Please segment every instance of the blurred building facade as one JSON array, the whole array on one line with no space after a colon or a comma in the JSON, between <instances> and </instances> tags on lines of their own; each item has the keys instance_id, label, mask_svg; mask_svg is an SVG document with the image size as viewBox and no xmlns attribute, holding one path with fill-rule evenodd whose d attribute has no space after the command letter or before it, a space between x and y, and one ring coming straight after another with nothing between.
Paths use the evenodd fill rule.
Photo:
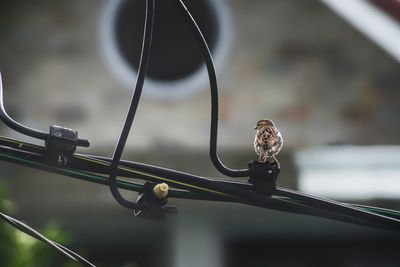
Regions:
<instances>
[{"instance_id":1,"label":"blurred building facade","mask_svg":"<svg viewBox=\"0 0 400 267\"><path fill-rule=\"evenodd\" d=\"M400 141L400 68L398 62L319 1L307 0L254 0L250 1L228 0L221 6L229 16L231 34L228 45L224 46L226 57L217 64L220 90L219 146L221 157L230 166L237 168L245 167L248 161L255 157L252 146L255 122L261 118L273 119L283 134L285 143L281 158L283 169L280 184L293 188L297 187L297 172L292 156L301 149L325 145L398 145ZM82 151L110 156L121 129L132 92L134 80L130 89L111 69L101 43L102 18L107 1L57 1L43 0L34 2L5 0L0 9L0 60L7 110L17 120L36 129L47 130L50 124L61 125L78 130L80 137L91 140L91 149ZM164 261L180 266L244 266L231 262L238 262L233 251L244 251L244 237L233 233L255 227L248 236L260 238L252 243L268 246L266 237L277 229L276 239L270 242L277 244L292 234L298 238L292 242L314 243L306 238L328 231L324 245L343 227L350 233L353 227L327 221L298 217L286 226L281 222L294 218L289 215L234 205L211 204L206 202L176 201L188 215L165 225L154 225L139 221L128 211L118 207L105 187L15 166L1 162L2 178L7 182L19 216L38 226L51 219L58 220L77 237L77 241L90 247L99 260L109 261L101 251L113 244L120 246L123 255L113 250L114 256L124 258L132 249L141 266L161 266ZM140 104L124 157L132 160L155 164L201 175L219 176L208 158L209 122L210 118L209 89L206 80L199 82L200 90L194 90L182 97L172 90L171 96L162 98L145 93ZM369 240L391 237L382 233L356 229L354 235ZM190 245L204 249L209 256L189 265L188 260L196 258L196 251L181 252ZM398 200L373 200L379 204L395 207L399 206ZM1 127L1 134L32 141ZM145 253L160 255L159 261L143 257ZM223 229L222 225L232 225L229 233L218 235ZM224 219L219 214L227 209L231 215ZM174 62L161 62L167 67L173 69ZM303 231L311 225L318 225L318 229ZM197 231L196 239L184 238ZM250 266L265 266L256 260ZM277 263L271 266L292 266L290 262L285 265ZM295 246L288 249L295 252Z\"/></svg>"}]
</instances>

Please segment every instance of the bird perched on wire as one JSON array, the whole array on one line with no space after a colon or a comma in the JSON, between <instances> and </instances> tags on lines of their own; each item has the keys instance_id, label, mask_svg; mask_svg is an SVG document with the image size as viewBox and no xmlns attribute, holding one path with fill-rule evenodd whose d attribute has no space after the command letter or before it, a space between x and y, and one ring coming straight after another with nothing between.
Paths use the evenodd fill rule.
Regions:
<instances>
[{"instance_id":1,"label":"bird perched on wire","mask_svg":"<svg viewBox=\"0 0 400 267\"><path fill-rule=\"evenodd\" d=\"M281 133L278 130L275 125L272 121L267 119L263 119L258 121L255 127L257 131L255 136L254 147L255 151L259 157L258 162L265 163L271 159L279 164L275 157L280 151L283 145L283 141Z\"/></svg>"}]
</instances>

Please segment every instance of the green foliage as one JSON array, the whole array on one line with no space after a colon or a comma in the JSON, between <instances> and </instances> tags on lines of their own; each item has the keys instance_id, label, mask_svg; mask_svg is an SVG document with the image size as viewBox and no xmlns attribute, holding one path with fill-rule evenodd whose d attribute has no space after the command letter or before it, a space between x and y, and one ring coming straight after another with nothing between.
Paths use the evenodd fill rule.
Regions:
<instances>
[{"instance_id":1,"label":"green foliage","mask_svg":"<svg viewBox=\"0 0 400 267\"><path fill-rule=\"evenodd\" d=\"M48 267L52 266L73 267L78 267L79 265L61 255L47 244L33 238L21 232L3 221L0 221L0 251L1 267ZM42 232L44 236L65 246L70 242L69 236L61 231L59 227L53 223L49 223ZM10 212L10 202L6 200L6 192L5 187L0 184L0 210L6 214Z\"/></svg>"}]
</instances>

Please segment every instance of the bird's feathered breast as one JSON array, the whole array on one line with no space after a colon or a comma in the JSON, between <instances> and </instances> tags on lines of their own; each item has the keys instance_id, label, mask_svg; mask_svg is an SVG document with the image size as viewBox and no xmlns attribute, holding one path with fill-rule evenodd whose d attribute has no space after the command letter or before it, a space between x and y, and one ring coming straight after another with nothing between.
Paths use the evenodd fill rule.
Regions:
<instances>
[{"instance_id":1,"label":"bird's feathered breast","mask_svg":"<svg viewBox=\"0 0 400 267\"><path fill-rule=\"evenodd\" d=\"M258 131L257 136L258 145L259 145L263 147L269 147L275 144L275 139L274 137L277 135L277 132L275 128L273 127L263 127Z\"/></svg>"}]
</instances>

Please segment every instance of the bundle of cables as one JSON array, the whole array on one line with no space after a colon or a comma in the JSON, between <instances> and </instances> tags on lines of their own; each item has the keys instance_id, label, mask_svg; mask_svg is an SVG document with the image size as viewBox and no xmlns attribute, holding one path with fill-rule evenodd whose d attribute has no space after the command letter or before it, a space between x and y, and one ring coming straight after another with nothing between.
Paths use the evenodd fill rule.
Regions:
<instances>
[{"instance_id":1,"label":"bundle of cables","mask_svg":"<svg viewBox=\"0 0 400 267\"><path fill-rule=\"evenodd\" d=\"M217 148L218 114L218 86L212 57L206 41L199 27L182 0L175 0L185 19L190 24L197 39L208 71L211 93L210 157L216 169L223 174L230 177L250 177L249 182L203 177L146 164L121 160L121 156L138 107L149 61L155 14L155 0L146 0L145 26L140 60L135 88L122 132L112 158L75 153L77 146L89 147L89 141L78 138L77 131L57 126L51 126L48 133L29 128L13 120L7 113L4 106L2 84L0 75L0 118L9 127L25 135L45 141L45 146L40 146L0 136L0 159L22 165L109 186L111 192L115 200L124 207L134 210L136 215L156 219L164 217L166 213L176 212L176 208L167 204L167 197L215 201L233 202L287 212L316 216L362 225L396 231L400 231L400 212L376 207L348 204L304 194L296 191L276 186L276 181L280 168L267 163L261 164L254 162L246 169L235 170L226 167L218 157ZM45 242L73 260L85 266L95 266L70 250L46 238L26 225L11 217L0 213L0 218L33 237ZM139 192L140 196L137 201L129 201L122 196L119 189L124 189ZM147 181L143 184L116 177L134 178Z\"/></svg>"}]
</instances>

